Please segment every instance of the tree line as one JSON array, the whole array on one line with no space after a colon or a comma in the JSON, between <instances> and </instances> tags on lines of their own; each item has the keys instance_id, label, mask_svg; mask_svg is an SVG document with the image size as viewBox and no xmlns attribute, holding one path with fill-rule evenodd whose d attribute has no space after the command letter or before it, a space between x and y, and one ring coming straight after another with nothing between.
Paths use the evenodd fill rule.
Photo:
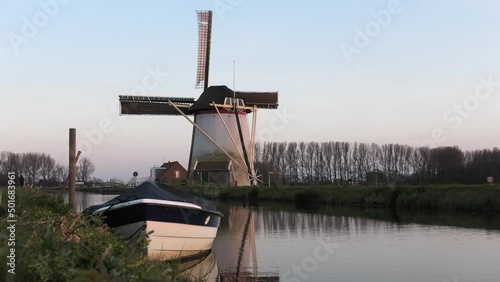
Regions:
<instances>
[{"instance_id":1,"label":"tree line","mask_svg":"<svg viewBox=\"0 0 500 282\"><path fill-rule=\"evenodd\" d=\"M374 143L339 142L265 142L256 144L255 153L256 167L262 176L263 181L267 183L268 177L277 185L332 184L344 185L353 184L367 184L371 185L395 183L420 184L435 183L450 183L473 184L485 183L488 176L500 181L500 152L499 148L465 151L456 146L432 148L426 147L414 147L406 145L394 144L379 145Z\"/></svg>"},{"instance_id":2,"label":"tree line","mask_svg":"<svg viewBox=\"0 0 500 282\"><path fill-rule=\"evenodd\" d=\"M36 152L18 153L7 151L2 151L0 154L0 179L5 180L0 183L8 183L6 182L8 172L15 172L17 177L23 176L27 184L30 185L57 186L64 182L68 176L69 170L68 166L59 164L50 154ZM88 158L84 157L78 161L77 168L77 180L85 182L91 181L95 168L94 164Z\"/></svg>"}]
</instances>

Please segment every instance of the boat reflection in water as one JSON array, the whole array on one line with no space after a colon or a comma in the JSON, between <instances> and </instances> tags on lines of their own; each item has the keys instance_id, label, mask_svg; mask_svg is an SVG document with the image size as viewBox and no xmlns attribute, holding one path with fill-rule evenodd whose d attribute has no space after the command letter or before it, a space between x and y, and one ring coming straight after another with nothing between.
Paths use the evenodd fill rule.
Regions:
<instances>
[{"instance_id":1,"label":"boat reflection in water","mask_svg":"<svg viewBox=\"0 0 500 282\"><path fill-rule=\"evenodd\" d=\"M223 213L227 216L221 220L217 236L212 248L217 255L221 281L279 281L279 276L278 272L264 273L258 270L256 241L255 238L255 222L254 213L251 208L238 207L232 206L223 206Z\"/></svg>"},{"instance_id":2,"label":"boat reflection in water","mask_svg":"<svg viewBox=\"0 0 500 282\"><path fill-rule=\"evenodd\" d=\"M194 281L202 281L211 282L220 281L219 272L214 252L211 250L206 253L206 254L195 259L185 260L180 261L178 266L180 271L184 274L185 277Z\"/></svg>"},{"instance_id":3,"label":"boat reflection in water","mask_svg":"<svg viewBox=\"0 0 500 282\"><path fill-rule=\"evenodd\" d=\"M212 282L217 281L226 282L239 281L243 282L248 281L279 281L279 276L278 272L259 272L257 262L257 253L255 237L255 213L249 208L230 206L224 206L223 214L229 215L222 219L216 239L210 252L204 256L197 259L185 260L180 262L180 270L189 278L195 281L203 281Z\"/></svg>"}]
</instances>

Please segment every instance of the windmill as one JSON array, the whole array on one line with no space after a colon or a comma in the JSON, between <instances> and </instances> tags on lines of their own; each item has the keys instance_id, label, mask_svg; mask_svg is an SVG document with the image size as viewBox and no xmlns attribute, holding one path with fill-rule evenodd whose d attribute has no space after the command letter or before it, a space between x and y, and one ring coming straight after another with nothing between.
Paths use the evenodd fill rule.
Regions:
<instances>
[{"instance_id":1,"label":"windmill","mask_svg":"<svg viewBox=\"0 0 500 282\"><path fill-rule=\"evenodd\" d=\"M257 184L257 176L254 168L256 119L258 109L278 109L278 92L245 92L232 90L225 86L209 86L209 74L212 22L212 11L197 11L198 27L198 63L195 87L204 90L198 99L192 98L140 96L119 96L122 115L146 115L183 116L193 125L193 129L188 169L190 179L197 179L229 185L234 184L245 186ZM246 116L251 113L253 118L251 131L250 133Z\"/></svg>"}]
</instances>

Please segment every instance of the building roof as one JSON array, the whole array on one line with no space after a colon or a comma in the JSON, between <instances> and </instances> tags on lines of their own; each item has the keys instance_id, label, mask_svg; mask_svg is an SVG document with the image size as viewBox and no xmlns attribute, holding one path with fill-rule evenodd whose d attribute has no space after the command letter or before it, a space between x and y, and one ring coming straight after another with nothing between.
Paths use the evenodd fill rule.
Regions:
<instances>
[{"instance_id":1,"label":"building roof","mask_svg":"<svg viewBox=\"0 0 500 282\"><path fill-rule=\"evenodd\" d=\"M166 169L167 171L173 164L177 164L185 170L185 168L177 161L170 162L170 161L166 163L163 163L161 167Z\"/></svg>"},{"instance_id":2,"label":"building roof","mask_svg":"<svg viewBox=\"0 0 500 282\"><path fill-rule=\"evenodd\" d=\"M198 161L196 162L194 167L194 171L214 171L229 170L232 163L232 161L226 161Z\"/></svg>"}]
</instances>

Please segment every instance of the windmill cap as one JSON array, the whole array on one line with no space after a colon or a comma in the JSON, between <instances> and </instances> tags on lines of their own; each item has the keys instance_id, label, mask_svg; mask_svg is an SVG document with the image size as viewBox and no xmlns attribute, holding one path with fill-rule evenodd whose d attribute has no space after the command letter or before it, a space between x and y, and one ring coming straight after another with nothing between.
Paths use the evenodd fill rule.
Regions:
<instances>
[{"instance_id":1,"label":"windmill cap","mask_svg":"<svg viewBox=\"0 0 500 282\"><path fill-rule=\"evenodd\" d=\"M226 97L233 97L234 94L236 98L242 99L245 103L245 105L251 107L255 106L261 108L276 109L278 106L278 92L250 92L236 91L236 93L225 85L219 86L211 86L206 89L200 96L198 100L191 106L190 111L192 112L206 110L213 110L213 108L210 104L214 102L217 104L223 104Z\"/></svg>"}]
</instances>

